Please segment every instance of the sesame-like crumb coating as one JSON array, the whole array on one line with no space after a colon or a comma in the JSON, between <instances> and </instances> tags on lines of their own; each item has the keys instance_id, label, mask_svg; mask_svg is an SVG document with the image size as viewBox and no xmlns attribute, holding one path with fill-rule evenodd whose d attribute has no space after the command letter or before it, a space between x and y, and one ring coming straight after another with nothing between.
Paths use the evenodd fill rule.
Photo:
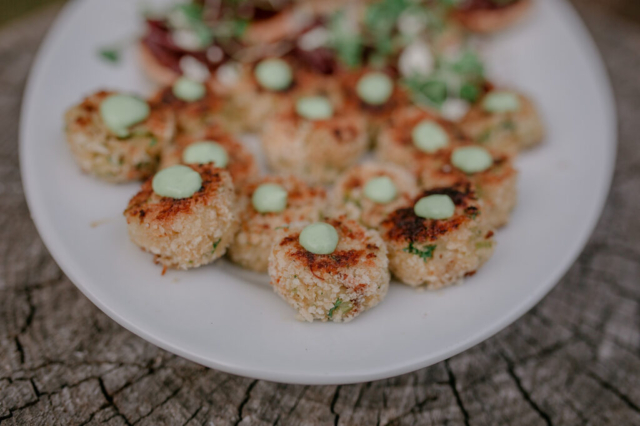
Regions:
<instances>
[{"instance_id":1,"label":"sesame-like crumb coating","mask_svg":"<svg viewBox=\"0 0 640 426\"><path fill-rule=\"evenodd\" d=\"M240 196L239 207L240 226L229 249L229 254L232 261L246 268L260 272L267 272L269 255L273 244L279 234L291 226L299 226L321 220L325 209L326 193L323 187L312 186L293 176L267 176L244 187ZM260 213L254 209L251 198L258 186L267 183L274 183L282 186L288 193L286 209L282 212L276 213Z\"/></svg>"},{"instance_id":2,"label":"sesame-like crumb coating","mask_svg":"<svg viewBox=\"0 0 640 426\"><path fill-rule=\"evenodd\" d=\"M188 198L180 199L159 196L152 190L152 178L146 181L139 192L131 199L124 213L126 219L131 240L144 250L153 254L156 262L170 268L181 269L193 268L213 262L224 254L232 240L238 225L237 215L235 209L235 193L230 175L227 171L208 165L197 166L191 165L192 169L201 174L202 186L195 194Z\"/></svg>"},{"instance_id":3,"label":"sesame-like crumb coating","mask_svg":"<svg viewBox=\"0 0 640 426\"><path fill-rule=\"evenodd\" d=\"M336 251L327 255L317 255L309 252L301 246L298 240L302 228L292 228L283 233L275 242L269 260L269 273L273 289L298 312L300 319L308 321L315 320L341 322L349 321L364 311L377 305L386 295L390 279L386 246L376 231L367 229L354 221L342 217L326 220L338 231L339 241Z\"/></svg>"},{"instance_id":4,"label":"sesame-like crumb coating","mask_svg":"<svg viewBox=\"0 0 640 426\"><path fill-rule=\"evenodd\" d=\"M119 183L145 179L155 173L158 167L162 148L171 142L175 133L175 117L172 111L151 105L150 115L146 120L129 128L131 136L120 138L107 128L100 115L100 103L116 92L106 91L99 91L85 98L81 103L70 108L65 114L65 129L67 142L76 161L82 170L108 182Z\"/></svg>"}]
</instances>

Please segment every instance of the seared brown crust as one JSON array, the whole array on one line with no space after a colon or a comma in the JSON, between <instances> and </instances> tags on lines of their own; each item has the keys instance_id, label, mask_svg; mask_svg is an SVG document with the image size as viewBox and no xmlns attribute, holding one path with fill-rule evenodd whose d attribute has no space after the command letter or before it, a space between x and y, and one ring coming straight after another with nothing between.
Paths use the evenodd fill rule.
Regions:
<instances>
[{"instance_id":1,"label":"seared brown crust","mask_svg":"<svg viewBox=\"0 0 640 426\"><path fill-rule=\"evenodd\" d=\"M192 169L200 174L202 179L202 186L195 194L188 198L180 199L159 196L153 191L151 178L144 183L141 189L130 201L124 213L128 223L136 219L141 223L147 222L166 223L171 223L177 216L187 214L196 206L211 204L217 196L217 192L224 179L229 177L223 169L219 169L210 165L188 165Z\"/></svg>"},{"instance_id":2,"label":"seared brown crust","mask_svg":"<svg viewBox=\"0 0 640 426\"><path fill-rule=\"evenodd\" d=\"M503 30L513 25L522 19L528 12L532 5L532 0L519 0L502 6L483 0L469 0L467 4L455 12L453 16L464 26L471 31L479 33L490 33Z\"/></svg>"},{"instance_id":3,"label":"seared brown crust","mask_svg":"<svg viewBox=\"0 0 640 426\"><path fill-rule=\"evenodd\" d=\"M479 212L478 201L470 182L463 182L453 187L437 188L425 191L415 199L411 206L399 209L392 213L381 225L384 240L418 243L431 242L457 229L462 225L474 219ZM448 195L457 207L454 216L445 220L439 220L427 219L417 216L414 211L415 204L423 197L437 194Z\"/></svg>"},{"instance_id":4,"label":"seared brown crust","mask_svg":"<svg viewBox=\"0 0 640 426\"><path fill-rule=\"evenodd\" d=\"M345 274L345 268L364 267L374 267L380 247L375 244L366 244L363 249L337 250L330 254L325 255L313 254L302 247L299 242L300 233L296 232L286 236L281 241L279 245L287 250L287 257L297 264L309 269L314 276L319 279L324 279L325 275L334 275ZM365 229L353 221L348 220L343 217L325 221L337 229L340 242L357 241L363 242L366 238Z\"/></svg>"},{"instance_id":5,"label":"seared brown crust","mask_svg":"<svg viewBox=\"0 0 640 426\"><path fill-rule=\"evenodd\" d=\"M493 165L488 169L482 172L468 175L455 167L451 164L452 149L447 149L419 162L416 170L418 177L419 186L424 189L454 185L467 181L472 183L478 197L483 202L483 218L492 227L499 228L507 223L511 212L515 206L517 199L517 177L518 173L513 164L513 160L511 156L490 151L493 157Z\"/></svg>"}]
</instances>

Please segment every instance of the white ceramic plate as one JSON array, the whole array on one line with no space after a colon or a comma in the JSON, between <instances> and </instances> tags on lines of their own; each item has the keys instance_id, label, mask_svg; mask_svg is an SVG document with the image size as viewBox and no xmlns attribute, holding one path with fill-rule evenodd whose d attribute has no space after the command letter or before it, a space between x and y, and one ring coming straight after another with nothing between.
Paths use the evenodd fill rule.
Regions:
<instances>
[{"instance_id":1,"label":"white ceramic plate","mask_svg":"<svg viewBox=\"0 0 640 426\"><path fill-rule=\"evenodd\" d=\"M348 383L384 378L419 369L458 353L498 332L532 307L552 288L578 255L594 227L604 203L612 175L616 142L615 114L609 83L600 59L588 35L572 9L562 0L537 0L533 15L522 25L493 39L489 53L494 76L531 94L539 104L548 125L549 136L544 146L522 156L518 163L521 172L520 201L509 226L497 234L498 248L490 262L462 285L435 292L418 292L399 284L393 284L384 302L347 324L297 322L294 311L269 288L267 277L245 272L224 261L190 272L169 271L164 277L151 258L129 242L122 212L139 185L111 186L79 173L63 139L62 116L65 109L98 88L112 88L149 93L151 88L138 68L134 52L130 50L120 65L105 64L96 54L97 48L134 36L141 28L137 3L130 0L88 0L72 2L61 14L40 51L26 91L21 124L21 163L23 180L32 216L46 245L65 273L92 302L124 327L163 348L204 365L235 374L274 381L311 384Z\"/></svg>"}]
</instances>

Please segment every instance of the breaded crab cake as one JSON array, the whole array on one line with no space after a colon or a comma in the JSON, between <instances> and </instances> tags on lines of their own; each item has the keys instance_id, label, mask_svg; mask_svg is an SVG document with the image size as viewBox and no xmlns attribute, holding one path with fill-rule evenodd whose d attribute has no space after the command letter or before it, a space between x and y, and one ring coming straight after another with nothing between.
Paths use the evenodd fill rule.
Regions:
<instances>
[{"instance_id":1,"label":"breaded crab cake","mask_svg":"<svg viewBox=\"0 0 640 426\"><path fill-rule=\"evenodd\" d=\"M150 99L150 103L159 108L166 108L171 110L175 113L177 122L177 129L180 134L200 135L209 127L213 125L219 126L230 132L234 132L240 129L240 125L236 121L228 119L229 114L228 101L224 98L216 94L204 84L181 77L172 86L168 86L160 90Z\"/></svg>"},{"instance_id":2,"label":"breaded crab cake","mask_svg":"<svg viewBox=\"0 0 640 426\"><path fill-rule=\"evenodd\" d=\"M454 13L454 17L463 25L471 31L479 33L491 33L503 30L513 25L522 19L532 7L532 0L463 0Z\"/></svg>"},{"instance_id":3,"label":"breaded crab cake","mask_svg":"<svg viewBox=\"0 0 640 426\"><path fill-rule=\"evenodd\" d=\"M332 190L330 201L330 210L333 215L343 214L369 228L376 228L391 212L408 203L417 195L418 191L415 176L401 167L391 163L366 162L350 169L339 178Z\"/></svg>"},{"instance_id":4,"label":"breaded crab cake","mask_svg":"<svg viewBox=\"0 0 640 426\"><path fill-rule=\"evenodd\" d=\"M272 246L278 234L289 227L314 222L322 219L326 200L326 192L323 188L311 186L294 176L269 176L255 181L243 188L240 198L239 209L240 227L229 249L229 254L232 261L246 268L260 272L267 272L269 254ZM266 193L265 189L280 189L286 192L284 202L275 209L265 204L259 197L280 196Z\"/></svg>"},{"instance_id":5,"label":"breaded crab cake","mask_svg":"<svg viewBox=\"0 0 640 426\"><path fill-rule=\"evenodd\" d=\"M178 164L199 164L216 160L204 152L204 158L200 159L191 152L195 145L217 144L226 152L226 160L223 165L218 162L217 166L226 169L231 175L236 191L240 191L247 182L259 175L258 167L253 155L242 143L218 126L213 125L205 128L197 135L190 135L184 134L177 137L174 143L168 145L163 149L160 167L164 168Z\"/></svg>"},{"instance_id":6,"label":"breaded crab cake","mask_svg":"<svg viewBox=\"0 0 640 426\"><path fill-rule=\"evenodd\" d=\"M343 88L346 101L352 103L354 108L362 112L367 118L370 137L375 140L380 130L390 119L397 110L409 106L411 102L408 93L396 81L396 75L389 71L377 71L370 69L362 69L354 71L345 71L338 76Z\"/></svg>"},{"instance_id":7,"label":"breaded crab cake","mask_svg":"<svg viewBox=\"0 0 640 426\"><path fill-rule=\"evenodd\" d=\"M415 107L408 107L395 111L379 133L375 152L376 158L381 161L395 163L407 168L413 168L421 161L444 149L462 144L469 143L469 139L462 132L457 125L440 117L434 113Z\"/></svg>"},{"instance_id":8,"label":"breaded crab cake","mask_svg":"<svg viewBox=\"0 0 640 426\"><path fill-rule=\"evenodd\" d=\"M149 179L143 184L142 188L130 201L124 213L127 221L129 234L132 241L144 250L153 254L156 262L168 268L187 269L198 267L210 263L224 255L235 234L238 223L235 207L236 200L231 177L227 171L208 165L173 166L177 168L189 169L198 173L202 184L192 195L182 198L159 195L155 179ZM170 169L166 169L158 173L156 177Z\"/></svg>"},{"instance_id":9,"label":"breaded crab cake","mask_svg":"<svg viewBox=\"0 0 640 426\"><path fill-rule=\"evenodd\" d=\"M368 230L356 222L345 218L328 219L326 223L335 229L337 236L337 244L330 254L314 254L301 245L300 238L307 228L290 228L276 240L269 258L269 273L273 289L298 312L299 318L310 322L314 320L341 322L349 321L364 311L377 305L386 296L390 278L388 267L387 250L383 241L375 230Z\"/></svg>"},{"instance_id":10,"label":"breaded crab cake","mask_svg":"<svg viewBox=\"0 0 640 426\"><path fill-rule=\"evenodd\" d=\"M532 101L522 94L513 91L495 90L488 93L476 104L470 109L460 122L461 129L477 143L494 151L509 154L514 154L522 150L535 146L543 140L545 133L544 125L540 116Z\"/></svg>"},{"instance_id":11,"label":"breaded crab cake","mask_svg":"<svg viewBox=\"0 0 640 426\"><path fill-rule=\"evenodd\" d=\"M245 123L245 131L260 131L268 120L282 112L286 111L291 104L291 100L301 96L321 95L329 98L334 105L340 105L344 102L341 88L337 80L321 73L304 67L294 57L290 55L282 58L275 57L267 58L256 63L245 65L239 82L234 89L230 103L234 116L242 117Z\"/></svg>"},{"instance_id":12,"label":"breaded crab cake","mask_svg":"<svg viewBox=\"0 0 640 426\"><path fill-rule=\"evenodd\" d=\"M476 197L471 184L467 183L453 187L437 188L424 192L412 203L393 212L380 226L380 232L387 245L389 253L389 267L394 276L404 283L414 287L423 286L429 289L436 289L459 282L465 277L475 274L479 267L491 257L494 247L493 232L482 218L481 204ZM448 197L451 206L450 217L442 219L425 218L416 214L416 205L429 196Z\"/></svg>"},{"instance_id":13,"label":"breaded crab cake","mask_svg":"<svg viewBox=\"0 0 640 426\"><path fill-rule=\"evenodd\" d=\"M445 151L422 161L418 167L418 183L421 189L429 189L454 185L468 180L472 182L476 193L483 203L482 215L491 228L498 228L507 224L511 214L517 203L517 179L518 173L513 164L512 158L506 155L493 153L483 148L472 145ZM465 152L475 156L486 162L480 169L468 168L464 156ZM458 158L459 164L454 160Z\"/></svg>"},{"instance_id":14,"label":"breaded crab cake","mask_svg":"<svg viewBox=\"0 0 640 426\"><path fill-rule=\"evenodd\" d=\"M159 164L161 151L174 137L175 129L175 117L172 111L150 105L138 98L109 91L100 91L85 98L81 103L70 108L65 115L65 129L67 142L76 161L82 170L108 182L118 183L145 179L155 172ZM104 119L105 108L109 122Z\"/></svg>"},{"instance_id":15,"label":"breaded crab cake","mask_svg":"<svg viewBox=\"0 0 640 426\"><path fill-rule=\"evenodd\" d=\"M270 168L279 173L291 173L313 183L331 183L345 170L354 165L366 151L368 143L365 117L357 111L334 106L327 97L319 96L298 98L287 110L267 122L262 133L262 143Z\"/></svg>"}]
</instances>

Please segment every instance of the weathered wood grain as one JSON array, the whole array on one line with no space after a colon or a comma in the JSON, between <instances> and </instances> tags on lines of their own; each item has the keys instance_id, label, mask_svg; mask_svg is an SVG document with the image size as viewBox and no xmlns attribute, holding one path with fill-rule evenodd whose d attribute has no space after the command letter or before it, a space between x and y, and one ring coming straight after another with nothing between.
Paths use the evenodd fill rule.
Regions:
<instances>
[{"instance_id":1,"label":"weathered wood grain","mask_svg":"<svg viewBox=\"0 0 640 426\"><path fill-rule=\"evenodd\" d=\"M620 146L615 180L605 213L586 250L562 281L536 308L495 337L439 365L391 379L358 385L313 387L277 384L237 377L202 367L158 349L115 324L82 296L62 273L41 242L28 215L19 175L17 151L17 120L25 78L36 49L57 8L46 10L0 30L0 425L354 425L625 425L640 424L640 149L636 142L640 129L640 9L633 0L574 0L590 27L607 62L614 84L620 116Z\"/></svg>"}]
</instances>

